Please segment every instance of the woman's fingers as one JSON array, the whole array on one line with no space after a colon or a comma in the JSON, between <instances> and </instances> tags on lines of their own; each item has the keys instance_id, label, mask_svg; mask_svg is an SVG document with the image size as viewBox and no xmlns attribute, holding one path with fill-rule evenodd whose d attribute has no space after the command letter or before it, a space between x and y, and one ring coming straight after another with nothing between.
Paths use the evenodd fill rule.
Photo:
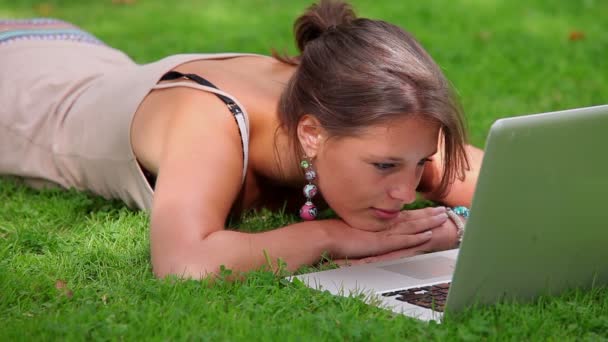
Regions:
<instances>
[{"instance_id":1,"label":"woman's fingers","mask_svg":"<svg viewBox=\"0 0 608 342\"><path fill-rule=\"evenodd\" d=\"M350 240L349 249L336 254L339 258L352 257L356 259L337 260L337 264L356 264L386 260L415 255L452 245L452 239L450 233L454 233L447 214L444 208L426 208L422 210L418 210L410 216L408 220L392 223L389 229L379 232L354 231L358 234L347 234L346 241ZM355 240L358 247L353 246Z\"/></svg>"},{"instance_id":2,"label":"woman's fingers","mask_svg":"<svg viewBox=\"0 0 608 342\"><path fill-rule=\"evenodd\" d=\"M395 223L391 228L385 232L389 235L400 235L417 234L436 227L441 225L447 221L448 217L447 213L443 212L430 216L423 217L413 220Z\"/></svg>"},{"instance_id":3,"label":"woman's fingers","mask_svg":"<svg viewBox=\"0 0 608 342\"><path fill-rule=\"evenodd\" d=\"M393 251L405 249L414 247L422 245L431 240L433 234L431 230L427 230L417 234L407 234L385 235L383 239L383 245L382 251L378 254L385 254Z\"/></svg>"},{"instance_id":4,"label":"woman's fingers","mask_svg":"<svg viewBox=\"0 0 608 342\"><path fill-rule=\"evenodd\" d=\"M443 224L433 229L433 236L432 240L427 241L424 245L419 247L426 252L431 252L436 251L445 250L457 247L459 241L457 231L459 231L452 220L448 220Z\"/></svg>"},{"instance_id":5,"label":"woman's fingers","mask_svg":"<svg viewBox=\"0 0 608 342\"><path fill-rule=\"evenodd\" d=\"M425 217L437 215L446 212L446 208L442 206L438 207L428 207L420 209L409 210L405 210L401 211L399 215L395 220L395 222L403 222L407 221L420 219Z\"/></svg>"},{"instance_id":6,"label":"woman's fingers","mask_svg":"<svg viewBox=\"0 0 608 342\"><path fill-rule=\"evenodd\" d=\"M418 246L431 240L433 233L433 229L445 223L449 219L446 213L438 214L438 215L421 218L416 220L399 223L382 233L381 242L384 248L382 253L390 252Z\"/></svg>"},{"instance_id":7,"label":"woman's fingers","mask_svg":"<svg viewBox=\"0 0 608 342\"><path fill-rule=\"evenodd\" d=\"M445 223L448 218L447 214L440 209L428 209L419 211L413 215L418 218L400 222L391 222L391 225L385 230L378 232L372 232L351 228L347 225L342 229L332 231L337 237L333 240L338 242L333 255L339 258L352 257L358 258L373 255L380 255L421 245L431 240L433 233L431 230Z\"/></svg>"}]
</instances>

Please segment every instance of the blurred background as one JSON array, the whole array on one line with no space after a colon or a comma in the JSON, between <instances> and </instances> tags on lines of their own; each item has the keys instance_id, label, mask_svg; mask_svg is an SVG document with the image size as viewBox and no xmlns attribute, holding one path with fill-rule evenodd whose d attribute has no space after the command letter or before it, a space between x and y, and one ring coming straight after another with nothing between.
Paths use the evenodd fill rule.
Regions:
<instances>
[{"instance_id":1,"label":"blurred background","mask_svg":"<svg viewBox=\"0 0 608 342\"><path fill-rule=\"evenodd\" d=\"M608 0L590 0L555 1L547 0L512 1L502 0L429 0L425 1L353 0L352 4L360 16L382 19L396 24L412 33L433 56L457 89L466 114L473 144L482 147L491 124L496 118L608 103ZM295 53L292 32L293 21L312 1L248 0L58 0L54 1L0 0L0 18L53 17L69 21L92 33L108 44L125 52L139 63L154 61L170 54L208 52L249 52L269 54L272 48Z\"/></svg>"}]
</instances>

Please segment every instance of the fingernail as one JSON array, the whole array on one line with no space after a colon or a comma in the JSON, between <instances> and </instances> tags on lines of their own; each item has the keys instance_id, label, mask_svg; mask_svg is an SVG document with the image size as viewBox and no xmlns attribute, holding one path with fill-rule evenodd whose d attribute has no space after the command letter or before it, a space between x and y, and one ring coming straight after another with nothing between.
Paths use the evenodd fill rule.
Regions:
<instances>
[{"instance_id":1,"label":"fingernail","mask_svg":"<svg viewBox=\"0 0 608 342\"><path fill-rule=\"evenodd\" d=\"M443 206L438 206L440 207L435 207L434 211L436 212L434 213L444 213L446 212L446 208Z\"/></svg>"},{"instance_id":2,"label":"fingernail","mask_svg":"<svg viewBox=\"0 0 608 342\"><path fill-rule=\"evenodd\" d=\"M431 230L427 230L429 231L424 232L424 236L427 237L428 237L432 236L432 232Z\"/></svg>"},{"instance_id":3,"label":"fingernail","mask_svg":"<svg viewBox=\"0 0 608 342\"><path fill-rule=\"evenodd\" d=\"M448 217L447 213L442 213L437 216L442 219L447 219Z\"/></svg>"}]
</instances>

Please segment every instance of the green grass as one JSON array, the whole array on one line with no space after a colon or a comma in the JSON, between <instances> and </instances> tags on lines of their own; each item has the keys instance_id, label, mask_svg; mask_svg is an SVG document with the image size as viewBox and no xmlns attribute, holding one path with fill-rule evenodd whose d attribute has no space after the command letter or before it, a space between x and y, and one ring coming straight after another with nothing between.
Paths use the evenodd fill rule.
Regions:
<instances>
[{"instance_id":1,"label":"green grass","mask_svg":"<svg viewBox=\"0 0 608 342\"><path fill-rule=\"evenodd\" d=\"M363 304L360 300L336 297L283 281L278 272L260 270L237 282L219 280L213 285L205 281L155 280L150 270L147 214L128 210L119 203L72 191L33 191L6 177L0 180L0 340L102 339L121 340L157 339L262 340L404 340L606 340L608 336L608 289L570 292L558 297L543 297L531 304L505 303L488 308L475 308L440 325L423 323ZM608 103L608 16L607 1L530 1L471 0L387 1L353 1L361 15L388 20L411 30L428 49L457 88L466 111L473 144L482 147L492 121L501 117ZM50 1L0 0L0 17L53 16L76 23L143 64L173 53L238 51L268 53L271 47L294 51L291 35L292 20L307 5L307 1L235 0L136 1L133 5L114 5L111 0L90 1L62 0ZM291 215L265 212L248 216L239 227L254 231L280 226L294 219ZM576 30L584 33L584 39L570 40L569 35Z\"/></svg>"}]
</instances>

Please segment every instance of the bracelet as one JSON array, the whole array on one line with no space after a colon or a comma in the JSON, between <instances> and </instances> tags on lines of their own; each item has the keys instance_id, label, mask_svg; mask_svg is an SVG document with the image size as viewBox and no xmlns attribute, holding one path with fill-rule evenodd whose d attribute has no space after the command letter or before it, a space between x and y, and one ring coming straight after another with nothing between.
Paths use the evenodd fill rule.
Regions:
<instances>
[{"instance_id":1,"label":"bracelet","mask_svg":"<svg viewBox=\"0 0 608 342\"><path fill-rule=\"evenodd\" d=\"M469 217L470 210L466 207L462 206L459 206L452 208L452 211L458 215L459 215L466 219Z\"/></svg>"},{"instance_id":2,"label":"bracelet","mask_svg":"<svg viewBox=\"0 0 608 342\"><path fill-rule=\"evenodd\" d=\"M469 214L469 209L463 206L459 206L454 208L447 208L446 212L449 218L453 221L457 228L458 245L462 242L462 239L464 234L465 224L461 218L468 218Z\"/></svg>"}]
</instances>

